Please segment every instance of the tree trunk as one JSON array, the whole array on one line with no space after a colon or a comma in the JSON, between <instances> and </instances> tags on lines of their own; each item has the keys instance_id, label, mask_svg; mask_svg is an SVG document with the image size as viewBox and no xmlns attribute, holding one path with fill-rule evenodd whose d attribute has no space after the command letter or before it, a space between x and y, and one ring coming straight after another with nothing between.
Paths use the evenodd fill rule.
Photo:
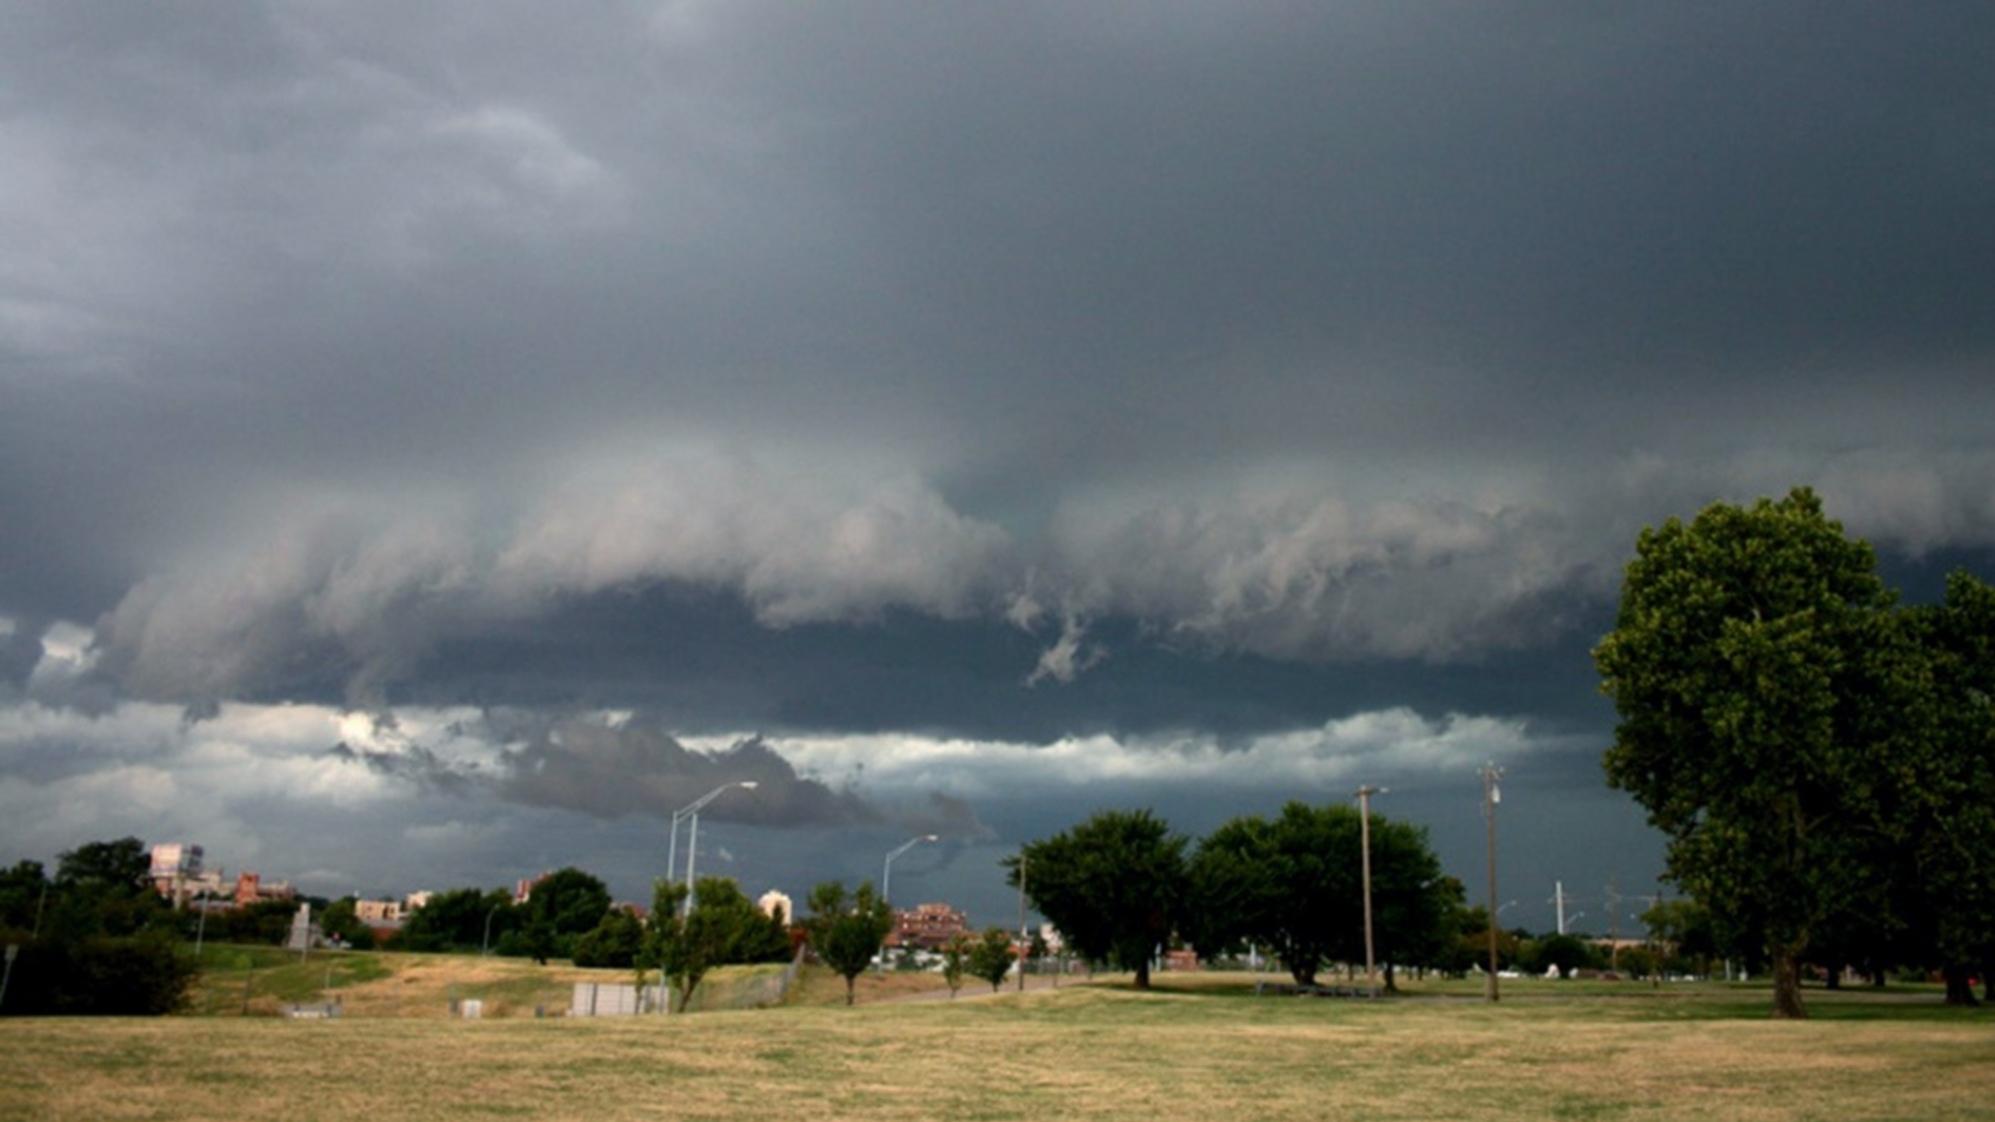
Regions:
<instances>
[{"instance_id":1,"label":"tree trunk","mask_svg":"<svg viewBox=\"0 0 1995 1122\"><path fill-rule=\"evenodd\" d=\"M849 1007L855 1004L855 993L856 975L847 975L845 979L847 987L846 1003Z\"/></svg>"},{"instance_id":2,"label":"tree trunk","mask_svg":"<svg viewBox=\"0 0 1995 1122\"><path fill-rule=\"evenodd\" d=\"M1828 965L1825 984L1825 990L1840 990L1841 984L1842 965L1833 963Z\"/></svg>"},{"instance_id":3,"label":"tree trunk","mask_svg":"<svg viewBox=\"0 0 1995 1122\"><path fill-rule=\"evenodd\" d=\"M1945 1004L1952 1006L1974 1006L1980 1004L1972 991L1969 968L1960 964L1946 966L1943 972L1946 988Z\"/></svg>"},{"instance_id":4,"label":"tree trunk","mask_svg":"<svg viewBox=\"0 0 1995 1122\"><path fill-rule=\"evenodd\" d=\"M1150 988L1150 970L1148 958L1139 961L1135 971L1135 982L1136 988L1146 990Z\"/></svg>"},{"instance_id":5,"label":"tree trunk","mask_svg":"<svg viewBox=\"0 0 1995 1122\"><path fill-rule=\"evenodd\" d=\"M1315 985L1316 971L1315 966L1304 966L1299 964L1290 967L1291 975L1299 987L1311 987Z\"/></svg>"},{"instance_id":6,"label":"tree trunk","mask_svg":"<svg viewBox=\"0 0 1995 1122\"><path fill-rule=\"evenodd\" d=\"M1801 995L1798 945L1790 945L1776 948L1773 955L1774 995L1774 1017L1797 1019L1805 1018L1807 1014Z\"/></svg>"},{"instance_id":7,"label":"tree trunk","mask_svg":"<svg viewBox=\"0 0 1995 1122\"><path fill-rule=\"evenodd\" d=\"M1388 961L1384 966L1383 972L1384 976L1384 992L1391 993L1399 992L1396 987L1394 965Z\"/></svg>"}]
</instances>

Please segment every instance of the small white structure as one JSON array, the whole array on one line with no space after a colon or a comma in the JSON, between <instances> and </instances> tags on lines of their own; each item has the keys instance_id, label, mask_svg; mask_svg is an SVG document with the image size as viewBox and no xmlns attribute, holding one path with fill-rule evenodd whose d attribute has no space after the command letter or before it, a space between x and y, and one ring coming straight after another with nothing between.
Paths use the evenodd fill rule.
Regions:
<instances>
[{"instance_id":1,"label":"small white structure","mask_svg":"<svg viewBox=\"0 0 1995 1122\"><path fill-rule=\"evenodd\" d=\"M766 915L775 916L775 909L779 907L785 922L795 922L795 913L791 897L777 889L771 889L763 894L757 901L757 907Z\"/></svg>"},{"instance_id":2,"label":"small white structure","mask_svg":"<svg viewBox=\"0 0 1995 1122\"><path fill-rule=\"evenodd\" d=\"M311 917L311 905L307 902L301 903L294 919L286 945L287 950L306 951L313 945L314 939Z\"/></svg>"}]
</instances>

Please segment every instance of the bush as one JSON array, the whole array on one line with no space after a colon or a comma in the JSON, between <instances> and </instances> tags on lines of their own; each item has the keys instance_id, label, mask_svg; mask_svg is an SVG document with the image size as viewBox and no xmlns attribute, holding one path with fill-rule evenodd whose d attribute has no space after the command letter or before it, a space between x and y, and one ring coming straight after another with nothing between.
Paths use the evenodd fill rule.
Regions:
<instances>
[{"instance_id":1,"label":"bush","mask_svg":"<svg viewBox=\"0 0 1995 1122\"><path fill-rule=\"evenodd\" d=\"M15 963L3 1013L7 1015L85 1014L90 1015L155 1015L173 1012L184 1005L197 968L170 936L156 933L124 938L103 937L63 943L40 941L23 946Z\"/></svg>"}]
</instances>

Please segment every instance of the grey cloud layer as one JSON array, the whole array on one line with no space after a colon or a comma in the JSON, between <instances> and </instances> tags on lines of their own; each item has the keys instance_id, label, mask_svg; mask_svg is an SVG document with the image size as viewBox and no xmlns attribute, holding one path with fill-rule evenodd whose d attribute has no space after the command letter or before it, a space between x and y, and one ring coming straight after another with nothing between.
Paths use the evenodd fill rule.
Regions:
<instances>
[{"instance_id":1,"label":"grey cloud layer","mask_svg":"<svg viewBox=\"0 0 1995 1122\"><path fill-rule=\"evenodd\" d=\"M1855 529L1909 552L1995 542L1990 258L1987 14L1973 8L1693 4L1606 14L1586 4L1163 8L1125 16L1065 4L948 12L918 6L685 3L603 7L353 5L167 13L61 4L10 20L0 104L0 370L0 613L95 625L98 676L139 697L330 696L378 706L443 648L548 619L579 599L674 583L736 595L770 628L891 621L895 612L1026 623L1042 646L1009 673L1051 689L1101 664L1100 623L1129 620L1154 641L1289 660L1464 659L1545 643L1604 600L1636 527L1705 502L1816 482Z\"/></svg>"}]
</instances>

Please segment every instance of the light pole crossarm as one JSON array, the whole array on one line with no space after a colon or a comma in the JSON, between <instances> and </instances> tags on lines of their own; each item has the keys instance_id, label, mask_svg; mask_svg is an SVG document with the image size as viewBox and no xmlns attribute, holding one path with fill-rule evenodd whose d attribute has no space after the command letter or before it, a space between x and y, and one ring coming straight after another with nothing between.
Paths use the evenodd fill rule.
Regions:
<instances>
[{"instance_id":1,"label":"light pole crossarm","mask_svg":"<svg viewBox=\"0 0 1995 1122\"><path fill-rule=\"evenodd\" d=\"M686 893L682 915L689 916L693 902L694 874L697 852L698 812L723 793L736 788L752 790L759 785L754 779L724 783L673 815L672 846L676 849L677 823L683 818L690 818L689 837L689 850L685 882ZM668 878L672 870L668 869Z\"/></svg>"}]
</instances>

